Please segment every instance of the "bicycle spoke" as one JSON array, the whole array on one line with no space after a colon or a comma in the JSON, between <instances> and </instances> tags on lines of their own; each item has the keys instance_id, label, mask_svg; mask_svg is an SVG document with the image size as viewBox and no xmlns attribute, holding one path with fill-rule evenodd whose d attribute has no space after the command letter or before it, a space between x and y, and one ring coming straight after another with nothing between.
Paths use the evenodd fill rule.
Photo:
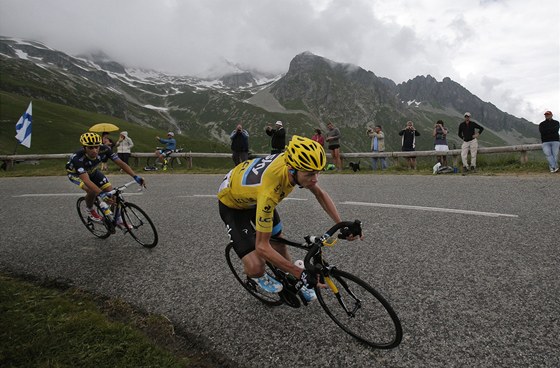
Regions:
<instances>
[{"instance_id":1,"label":"bicycle spoke","mask_svg":"<svg viewBox=\"0 0 560 368\"><path fill-rule=\"evenodd\" d=\"M397 346L402 338L402 329L397 316L389 304L376 290L360 279L348 273L338 270L331 270L330 280L326 283L330 286L326 289L317 289L317 294L320 304L335 323L349 334L361 341L373 347L388 349Z\"/></svg>"},{"instance_id":2,"label":"bicycle spoke","mask_svg":"<svg viewBox=\"0 0 560 368\"><path fill-rule=\"evenodd\" d=\"M146 213L138 206L132 203L126 203L121 206L121 217L123 221L122 227L140 244L147 248L151 248L156 246L158 242L158 236L157 231L153 223Z\"/></svg>"},{"instance_id":3,"label":"bicycle spoke","mask_svg":"<svg viewBox=\"0 0 560 368\"><path fill-rule=\"evenodd\" d=\"M76 204L79 217L82 222L86 228L88 230L95 236L99 238L104 239L111 235L111 231L104 222L96 222L90 219L88 215L86 203L84 196L78 199ZM97 208L98 213L102 213L98 207Z\"/></svg>"}]
</instances>

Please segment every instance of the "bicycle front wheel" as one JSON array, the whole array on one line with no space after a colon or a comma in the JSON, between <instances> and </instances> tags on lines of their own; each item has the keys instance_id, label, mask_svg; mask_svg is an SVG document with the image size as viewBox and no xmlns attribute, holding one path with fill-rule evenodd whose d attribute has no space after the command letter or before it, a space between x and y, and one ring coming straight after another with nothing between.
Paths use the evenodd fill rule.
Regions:
<instances>
[{"instance_id":1,"label":"bicycle front wheel","mask_svg":"<svg viewBox=\"0 0 560 368\"><path fill-rule=\"evenodd\" d=\"M390 349L399 345L402 339L402 328L399 318L389 303L372 287L364 281L349 273L336 269L331 269L329 277L325 277L326 289L316 288L318 300L325 311L334 322L346 332L360 341L372 347L382 349Z\"/></svg>"},{"instance_id":2,"label":"bicycle front wheel","mask_svg":"<svg viewBox=\"0 0 560 368\"><path fill-rule=\"evenodd\" d=\"M76 205L79 217L82 222L87 229L95 236L102 239L108 238L111 234L110 228L106 225L105 221L99 222L94 221L90 219L88 215L87 206L85 201L85 197L80 197L77 201ZM103 213L96 200L95 206L98 213L101 214Z\"/></svg>"},{"instance_id":3,"label":"bicycle front wheel","mask_svg":"<svg viewBox=\"0 0 560 368\"><path fill-rule=\"evenodd\" d=\"M253 296L258 299L263 303L272 306L277 306L283 304L283 301L278 293L268 293L261 290L253 280L246 276L242 262L236 254L232 244L231 243L226 246L225 254L228 265L238 282ZM268 272L270 276L274 277L273 272L267 267L266 272Z\"/></svg>"},{"instance_id":4,"label":"bicycle front wheel","mask_svg":"<svg viewBox=\"0 0 560 368\"><path fill-rule=\"evenodd\" d=\"M138 206L133 203L127 202L123 203L121 208L122 214L121 214L124 225L124 228L138 243L147 248L152 248L156 246L158 242L158 234L155 226L147 214Z\"/></svg>"}]
</instances>

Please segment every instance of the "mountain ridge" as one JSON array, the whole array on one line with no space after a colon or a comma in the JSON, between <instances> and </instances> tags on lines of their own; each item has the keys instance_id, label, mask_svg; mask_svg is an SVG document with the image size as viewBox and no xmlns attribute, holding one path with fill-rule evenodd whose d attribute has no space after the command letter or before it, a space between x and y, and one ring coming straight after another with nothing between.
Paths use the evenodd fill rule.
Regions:
<instances>
[{"instance_id":1,"label":"mountain ridge","mask_svg":"<svg viewBox=\"0 0 560 368\"><path fill-rule=\"evenodd\" d=\"M488 146L521 143L536 143L539 131L530 122L502 112L490 103L483 101L449 78L439 82L430 76L419 76L398 85L391 80L352 64L340 63L306 52L297 55L291 60L287 73L276 76L267 76L256 71L241 70L217 77L213 80L187 76L175 76L153 70L130 68L110 59L101 52L74 57L32 41L18 41L0 36L0 57L3 67L0 90L104 113L142 125L207 137L228 144L229 133L238 122L243 122L251 133L251 146L258 150L268 150L269 139L264 133L264 125L279 120L287 121L288 134L311 135L315 127L325 128L327 121L332 121L344 132L343 149L348 151L369 150L369 140L365 135L365 127L381 123L388 136L388 150L400 150L398 132L408 120L413 120L422 134L418 149L429 149L433 146L431 131L435 120L442 119L450 124L455 121L460 122L463 111L471 111L474 119L489 128L487 137L481 137L481 143ZM449 140L459 144L458 137L452 136Z\"/></svg>"}]
</instances>

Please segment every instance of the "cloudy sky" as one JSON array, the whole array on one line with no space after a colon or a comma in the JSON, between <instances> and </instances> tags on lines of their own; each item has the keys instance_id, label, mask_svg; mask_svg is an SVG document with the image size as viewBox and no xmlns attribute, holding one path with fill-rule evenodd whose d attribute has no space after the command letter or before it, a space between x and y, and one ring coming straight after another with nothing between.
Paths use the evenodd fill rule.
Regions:
<instances>
[{"instance_id":1,"label":"cloudy sky","mask_svg":"<svg viewBox=\"0 0 560 368\"><path fill-rule=\"evenodd\" d=\"M534 122L543 121L543 112L550 109L560 117L560 0L460 0L456 1L442 0L95 0L0 0L0 35L39 40L54 48L74 55L96 49L102 50L115 60L133 66L147 67L171 73L202 76L220 66L225 60L272 73L285 73L292 58L303 51L309 51L337 62L352 63L399 83L420 75L431 75L440 81L446 76L461 84L483 100L491 102L502 110Z\"/></svg>"}]
</instances>

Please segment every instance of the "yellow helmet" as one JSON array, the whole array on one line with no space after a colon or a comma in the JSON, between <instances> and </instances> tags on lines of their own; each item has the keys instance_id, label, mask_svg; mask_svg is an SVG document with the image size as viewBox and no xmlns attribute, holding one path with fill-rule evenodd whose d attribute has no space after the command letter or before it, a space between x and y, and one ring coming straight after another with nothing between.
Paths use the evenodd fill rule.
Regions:
<instances>
[{"instance_id":1,"label":"yellow helmet","mask_svg":"<svg viewBox=\"0 0 560 368\"><path fill-rule=\"evenodd\" d=\"M82 134L80 137L80 142L82 146L97 146L101 145L101 138L98 134L90 132L89 132Z\"/></svg>"},{"instance_id":2,"label":"yellow helmet","mask_svg":"<svg viewBox=\"0 0 560 368\"><path fill-rule=\"evenodd\" d=\"M295 135L286 147L286 151L284 154L286 164L299 171L322 171L326 164L326 155L322 146L318 143L308 138Z\"/></svg>"}]
</instances>

